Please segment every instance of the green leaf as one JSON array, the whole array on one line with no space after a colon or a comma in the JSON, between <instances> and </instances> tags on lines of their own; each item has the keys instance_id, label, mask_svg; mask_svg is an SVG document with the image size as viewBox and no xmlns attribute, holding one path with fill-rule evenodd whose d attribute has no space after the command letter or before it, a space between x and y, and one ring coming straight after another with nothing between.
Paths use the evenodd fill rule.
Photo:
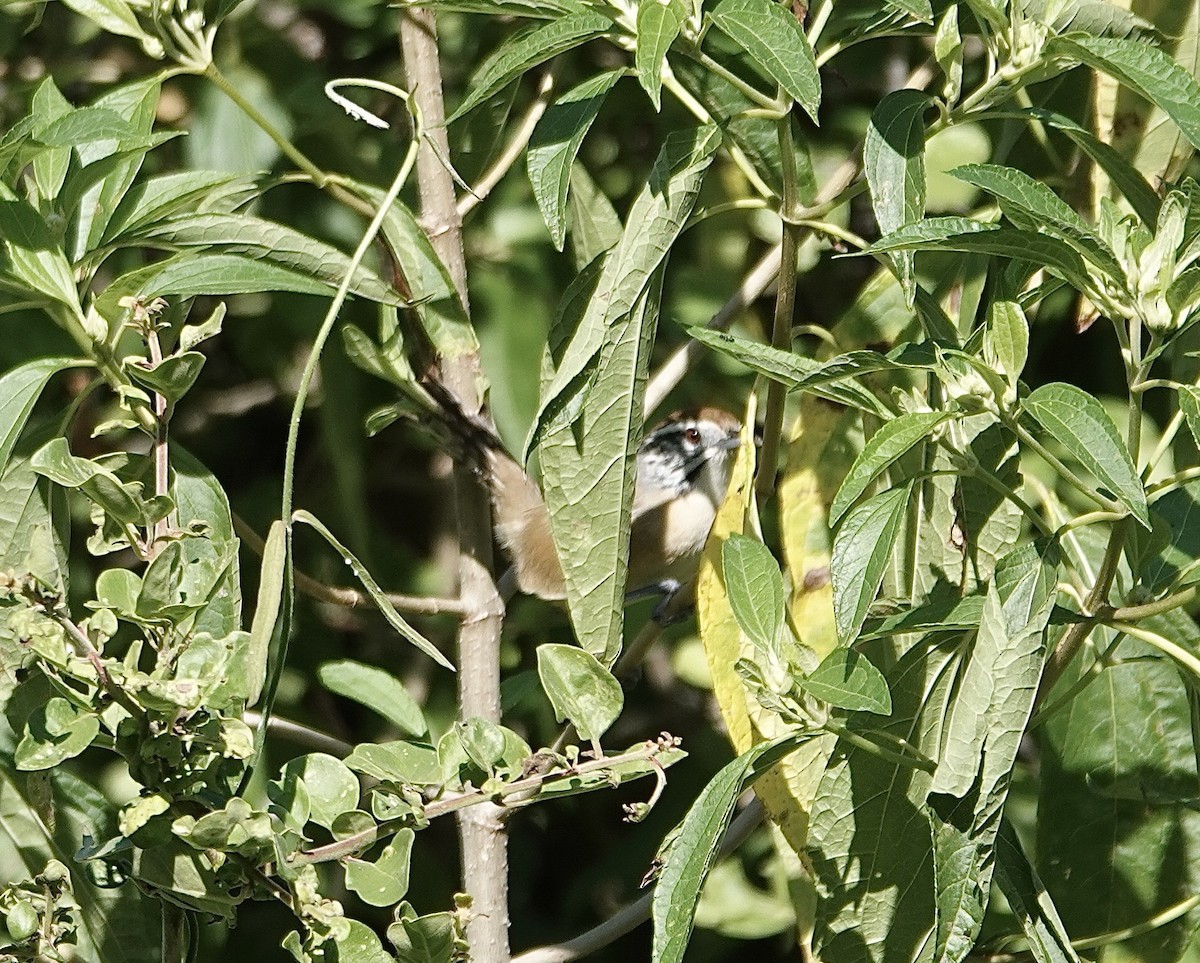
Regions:
<instances>
[{"instance_id":1,"label":"green leaf","mask_svg":"<svg viewBox=\"0 0 1200 963\"><path fill-rule=\"evenodd\" d=\"M715 860L725 832L732 818L737 799L745 789L783 757L809 738L808 734L788 734L772 741L760 743L727 764L703 789L665 847L662 870L654 889L651 907L653 926L652 960L656 963L681 963L693 928L695 912L703 885Z\"/></svg>"},{"instance_id":2,"label":"green leaf","mask_svg":"<svg viewBox=\"0 0 1200 963\"><path fill-rule=\"evenodd\" d=\"M911 485L891 489L869 499L851 511L842 522L834 538L831 565L831 575L834 592L834 612L839 636L844 645L853 643L879 588L911 494Z\"/></svg>"},{"instance_id":3,"label":"green leaf","mask_svg":"<svg viewBox=\"0 0 1200 963\"><path fill-rule=\"evenodd\" d=\"M64 5L92 21L108 32L138 40L148 55L157 58L163 56L163 49L161 41L144 31L133 12L130 3L125 0L63 0Z\"/></svg>"},{"instance_id":4,"label":"green leaf","mask_svg":"<svg viewBox=\"0 0 1200 963\"><path fill-rule=\"evenodd\" d=\"M321 280L332 288L336 288L350 268L350 258L338 249L284 225L244 214L200 213L181 216L150 225L138 232L138 244L153 247L165 246L170 249L194 249L210 253L236 254ZM379 275L360 264L354 273L349 293L384 304L399 305L405 302Z\"/></svg>"},{"instance_id":5,"label":"green leaf","mask_svg":"<svg viewBox=\"0 0 1200 963\"><path fill-rule=\"evenodd\" d=\"M1161 198L1129 160L1113 147L1098 140L1095 135L1072 119L1040 108L1034 108L1017 114L1032 117L1043 124L1053 127L1064 134L1106 173L1142 221L1149 226L1156 224L1161 203Z\"/></svg>"},{"instance_id":6,"label":"green leaf","mask_svg":"<svg viewBox=\"0 0 1200 963\"><path fill-rule=\"evenodd\" d=\"M571 720L582 739L598 740L620 715L624 703L622 687L609 670L590 653L573 645L543 644L537 648L538 675L559 721Z\"/></svg>"},{"instance_id":7,"label":"green leaf","mask_svg":"<svg viewBox=\"0 0 1200 963\"><path fill-rule=\"evenodd\" d=\"M422 786L439 784L444 780L437 750L430 746L401 741L360 744L343 761L353 770L383 781Z\"/></svg>"},{"instance_id":8,"label":"green leaf","mask_svg":"<svg viewBox=\"0 0 1200 963\"><path fill-rule=\"evenodd\" d=\"M1029 949L1036 963L1079 963L1079 959L1052 899L1023 851L1019 838L1008 820L1002 819L995 847L995 880L1009 907L1019 921L1029 943Z\"/></svg>"},{"instance_id":9,"label":"green leaf","mask_svg":"<svg viewBox=\"0 0 1200 963\"><path fill-rule=\"evenodd\" d=\"M318 669L318 678L329 691L353 700L371 709L410 735L421 736L428 734L428 727L420 707L398 679L381 669L351 660L323 663Z\"/></svg>"},{"instance_id":10,"label":"green leaf","mask_svg":"<svg viewBox=\"0 0 1200 963\"><path fill-rule=\"evenodd\" d=\"M1152 529L1144 488L1127 449L1121 440L1116 427L1102 405L1093 397L1075 386L1063 383L1052 383L1038 388L1025 399L1023 407L1069 454L1087 468L1145 528Z\"/></svg>"},{"instance_id":11,"label":"green leaf","mask_svg":"<svg viewBox=\"0 0 1200 963\"><path fill-rule=\"evenodd\" d=\"M362 584L387 621L403 637L440 665L454 672L454 667L442 653L403 618L365 567L329 530L324 524L309 512L301 510L294 513L293 520L306 524L315 529L342 557Z\"/></svg>"},{"instance_id":12,"label":"green leaf","mask_svg":"<svg viewBox=\"0 0 1200 963\"><path fill-rule=\"evenodd\" d=\"M976 821L980 825L991 817L982 809L1002 805L1010 771L1032 707L1041 674L1044 643L1043 634L1053 606L1057 570L1039 558L1032 543L1006 556L999 564L986 596L978 635L966 659L948 722L941 757L930 792L945 793L961 799L971 792L980 795Z\"/></svg>"},{"instance_id":13,"label":"green leaf","mask_svg":"<svg viewBox=\"0 0 1200 963\"><path fill-rule=\"evenodd\" d=\"M27 721L24 733L16 748L14 758L18 770L28 771L48 769L83 752L99 734L100 726L99 719L95 714L83 712L64 698L54 696L43 706L37 707Z\"/></svg>"},{"instance_id":14,"label":"green leaf","mask_svg":"<svg viewBox=\"0 0 1200 963\"><path fill-rule=\"evenodd\" d=\"M1024 312L1017 302L997 300L989 304L983 344L983 355L986 362L993 365L1004 375L1007 382L1015 388L1024 369L1027 360L1029 343L1029 324Z\"/></svg>"},{"instance_id":15,"label":"green leaf","mask_svg":"<svg viewBox=\"0 0 1200 963\"><path fill-rule=\"evenodd\" d=\"M1069 57L1113 77L1162 109L1175 123L1193 147L1200 148L1200 86L1194 77L1160 48L1136 39L1113 37L1091 37L1077 34L1049 39L1046 46L1046 55Z\"/></svg>"},{"instance_id":16,"label":"green leaf","mask_svg":"<svg viewBox=\"0 0 1200 963\"><path fill-rule=\"evenodd\" d=\"M912 17L916 20L923 23L933 23L933 14L930 0L884 0L888 5Z\"/></svg>"},{"instance_id":17,"label":"green leaf","mask_svg":"<svg viewBox=\"0 0 1200 963\"><path fill-rule=\"evenodd\" d=\"M663 67L668 51L678 36L687 16L682 0L641 0L636 17L636 44L635 63L639 82L646 91L656 111L661 110L661 92Z\"/></svg>"},{"instance_id":18,"label":"green leaf","mask_svg":"<svg viewBox=\"0 0 1200 963\"><path fill-rule=\"evenodd\" d=\"M66 306L78 315L80 308L73 270L63 250L61 241L55 237L37 210L24 201L19 199L4 185L0 183L0 241L8 255L8 269L22 282L34 291Z\"/></svg>"},{"instance_id":19,"label":"green leaf","mask_svg":"<svg viewBox=\"0 0 1200 963\"><path fill-rule=\"evenodd\" d=\"M1181 386L1178 392L1177 399L1180 409L1184 415L1187 425L1195 443L1200 448L1200 388L1193 386Z\"/></svg>"},{"instance_id":20,"label":"green leaf","mask_svg":"<svg viewBox=\"0 0 1200 963\"><path fill-rule=\"evenodd\" d=\"M200 295L226 295L283 291L328 296L334 288L318 279L265 262L238 255L209 253L190 253L178 255L123 275L107 287L97 300L97 307L107 319L123 318L124 310L118 303L124 296L134 296L145 303L157 297L176 297L184 299Z\"/></svg>"},{"instance_id":21,"label":"green leaf","mask_svg":"<svg viewBox=\"0 0 1200 963\"><path fill-rule=\"evenodd\" d=\"M285 785L292 780L301 781L306 789L310 810L308 819L326 828L331 828L335 819L341 814L356 809L359 797L359 782L349 768L335 757L322 753L312 753L290 760L281 770L280 783Z\"/></svg>"},{"instance_id":22,"label":"green leaf","mask_svg":"<svg viewBox=\"0 0 1200 963\"><path fill-rule=\"evenodd\" d=\"M1036 232L1002 227L958 217L928 218L899 229L868 247L866 254L905 250L936 250L995 255L1032 262L1057 274L1085 293L1091 286L1084 262L1071 246L1057 238Z\"/></svg>"},{"instance_id":23,"label":"green leaf","mask_svg":"<svg viewBox=\"0 0 1200 963\"><path fill-rule=\"evenodd\" d=\"M281 606L287 557L286 542L286 525L277 518L272 524L267 536L263 550L258 593L250 634L248 698L247 705L254 705L261 695L266 678L271 640L277 623Z\"/></svg>"},{"instance_id":24,"label":"green leaf","mask_svg":"<svg viewBox=\"0 0 1200 963\"><path fill-rule=\"evenodd\" d=\"M941 629L949 631L974 629L978 627L982 616L983 598L977 595L961 597L955 591L931 597L923 603L886 617L868 620L859 636L863 640L913 632L925 632ZM947 588L946 583L940 583L940 588Z\"/></svg>"},{"instance_id":25,"label":"green leaf","mask_svg":"<svg viewBox=\"0 0 1200 963\"><path fill-rule=\"evenodd\" d=\"M521 32L507 39L477 70L471 80L466 98L446 121L451 123L485 101L528 70L589 40L609 32L613 27L611 20L599 13L589 11L570 14Z\"/></svg>"},{"instance_id":26,"label":"green leaf","mask_svg":"<svg viewBox=\"0 0 1200 963\"><path fill-rule=\"evenodd\" d=\"M76 109L34 130L34 138L47 146L56 147L71 147L103 140L122 141L136 139L140 132L113 110L95 106Z\"/></svg>"},{"instance_id":27,"label":"green leaf","mask_svg":"<svg viewBox=\"0 0 1200 963\"><path fill-rule=\"evenodd\" d=\"M999 200L1001 209L1018 227L1028 231L1043 231L1064 241L1105 274L1114 285L1123 288L1125 283L1124 270L1115 255L1086 222L1045 184L1016 169L989 164L959 166L948 173L993 195Z\"/></svg>"},{"instance_id":28,"label":"green leaf","mask_svg":"<svg viewBox=\"0 0 1200 963\"><path fill-rule=\"evenodd\" d=\"M724 0L708 13L713 23L751 56L758 65L798 103L815 122L821 96L821 84L812 49L796 16L773 0Z\"/></svg>"},{"instance_id":29,"label":"green leaf","mask_svg":"<svg viewBox=\"0 0 1200 963\"><path fill-rule=\"evenodd\" d=\"M573 164L583 140L601 108L608 93L623 74L624 70L614 70L599 75L574 87L549 107L532 134L526 154L528 173L537 203L557 249L561 251L565 241L567 222L567 202Z\"/></svg>"},{"instance_id":30,"label":"green leaf","mask_svg":"<svg viewBox=\"0 0 1200 963\"><path fill-rule=\"evenodd\" d=\"M929 436L933 429L951 417L952 412L909 412L885 423L870 439L856 459L830 504L829 523L833 526L879 475L914 446Z\"/></svg>"},{"instance_id":31,"label":"green leaf","mask_svg":"<svg viewBox=\"0 0 1200 963\"><path fill-rule=\"evenodd\" d=\"M172 405L185 395L195 383L206 360L203 354L193 351L186 351L166 358L156 364L146 362L142 359L126 359L122 366L133 381L163 396Z\"/></svg>"},{"instance_id":32,"label":"green leaf","mask_svg":"<svg viewBox=\"0 0 1200 963\"><path fill-rule=\"evenodd\" d=\"M118 521L129 524L140 524L145 521L146 507L140 496L140 487L123 483L115 474L92 461L71 455L66 439L56 437L38 450L30 460L34 470L64 487L80 489L92 500Z\"/></svg>"},{"instance_id":33,"label":"green leaf","mask_svg":"<svg viewBox=\"0 0 1200 963\"><path fill-rule=\"evenodd\" d=\"M990 861L984 863L980 848L973 844L970 833L969 806L957 801L957 806L944 817L931 805L927 811L932 832L934 877L937 926L932 960L936 963L961 963L973 947L979 934L988 900L987 887L992 869ZM966 829L963 825L964 810L967 818Z\"/></svg>"},{"instance_id":34,"label":"green leaf","mask_svg":"<svg viewBox=\"0 0 1200 963\"><path fill-rule=\"evenodd\" d=\"M413 829L403 828L396 834L374 863L355 858L346 859L346 886L368 905L380 907L390 906L402 900L408 889L411 851L415 835Z\"/></svg>"},{"instance_id":35,"label":"green leaf","mask_svg":"<svg viewBox=\"0 0 1200 963\"><path fill-rule=\"evenodd\" d=\"M646 186L633 201L622 238L602 266L595 291L545 388L532 438L540 443L538 449L555 542L563 562L568 604L579 643L603 662L610 665L620 647L637 442L642 429L644 389L657 320L663 261L692 209L707 170L720 142L720 131L711 125L668 134Z\"/></svg>"},{"instance_id":36,"label":"green leaf","mask_svg":"<svg viewBox=\"0 0 1200 963\"><path fill-rule=\"evenodd\" d=\"M490 16L510 16L543 19L557 19L565 14L582 12L587 8L578 0L418 0L399 0L398 7L431 8L436 10L486 14Z\"/></svg>"},{"instance_id":37,"label":"green leaf","mask_svg":"<svg viewBox=\"0 0 1200 963\"><path fill-rule=\"evenodd\" d=\"M49 357L35 359L15 367L0 376L0 476L6 470L10 456L43 389L51 376L62 370L84 364L81 360L67 357Z\"/></svg>"},{"instance_id":38,"label":"green leaf","mask_svg":"<svg viewBox=\"0 0 1200 963\"><path fill-rule=\"evenodd\" d=\"M925 215L926 192L924 115L932 103L931 97L921 91L904 89L889 93L877 106L872 114L863 149L864 170L871 193L873 208L881 233L886 234L919 220ZM914 254L903 251L894 261L896 272L910 302L915 295Z\"/></svg>"},{"instance_id":39,"label":"green leaf","mask_svg":"<svg viewBox=\"0 0 1200 963\"><path fill-rule=\"evenodd\" d=\"M792 389L803 388L831 401L883 416L888 414L872 394L855 383L833 384L840 380L845 380L856 374L878 369L865 367L860 371L844 370L840 377L817 380L814 376L825 368L821 363L797 354L726 332L715 331L706 327L687 327L687 332L693 339L736 360L767 377ZM884 356L875 354L878 359Z\"/></svg>"},{"instance_id":40,"label":"green leaf","mask_svg":"<svg viewBox=\"0 0 1200 963\"><path fill-rule=\"evenodd\" d=\"M619 243L622 236L622 225L612 203L590 176L581 164L576 163L571 167L570 180L571 188L568 201L572 256L577 270L581 271Z\"/></svg>"},{"instance_id":41,"label":"green leaf","mask_svg":"<svg viewBox=\"0 0 1200 963\"><path fill-rule=\"evenodd\" d=\"M779 566L769 549L758 540L734 533L730 535L721 546L722 569L732 611L743 632L758 646L768 652L775 650L785 620L783 582Z\"/></svg>"},{"instance_id":42,"label":"green leaf","mask_svg":"<svg viewBox=\"0 0 1200 963\"><path fill-rule=\"evenodd\" d=\"M448 271L410 209L398 200L390 206L384 218L382 229L391 254L408 289L403 292L416 306L416 312L437 356L442 360L475 355L478 351L478 341ZM349 186L377 207L384 200L384 193L377 188L351 182Z\"/></svg>"},{"instance_id":43,"label":"green leaf","mask_svg":"<svg viewBox=\"0 0 1200 963\"><path fill-rule=\"evenodd\" d=\"M829 654L807 678L800 681L801 686L809 693L834 707L854 711L865 711L883 715L891 714L892 707L891 695L885 677L867 658L851 648L839 647Z\"/></svg>"},{"instance_id":44,"label":"green leaf","mask_svg":"<svg viewBox=\"0 0 1200 963\"><path fill-rule=\"evenodd\" d=\"M237 544L232 541L219 541L206 537L187 537L169 542L150 563L143 576L143 584L137 606L137 615L146 620L176 622L204 609L221 589L230 567L236 558Z\"/></svg>"},{"instance_id":45,"label":"green leaf","mask_svg":"<svg viewBox=\"0 0 1200 963\"><path fill-rule=\"evenodd\" d=\"M167 218L182 213L193 213L197 210L229 213L241 201L253 196L257 191L254 177L245 174L201 170L171 173L143 179L129 188L120 199L101 236L102 243L130 243L140 236L141 231L153 227Z\"/></svg>"},{"instance_id":46,"label":"green leaf","mask_svg":"<svg viewBox=\"0 0 1200 963\"><path fill-rule=\"evenodd\" d=\"M220 483L213 474L181 445L175 441L170 449L174 477L171 491L180 525L185 529L203 521L209 538L192 542L192 550L206 560L202 564L211 571L223 566L224 574L208 593L208 600L197 616L191 628L193 632L208 632L216 639L225 638L241 627L241 585L237 553L238 542L234 535L229 501Z\"/></svg>"}]
</instances>

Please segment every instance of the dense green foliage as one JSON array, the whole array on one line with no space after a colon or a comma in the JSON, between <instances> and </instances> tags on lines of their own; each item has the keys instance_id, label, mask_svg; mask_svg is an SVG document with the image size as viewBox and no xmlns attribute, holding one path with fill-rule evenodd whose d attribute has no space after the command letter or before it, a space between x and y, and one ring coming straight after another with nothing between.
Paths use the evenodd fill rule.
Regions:
<instances>
[{"instance_id":1,"label":"dense green foliage","mask_svg":"<svg viewBox=\"0 0 1200 963\"><path fill-rule=\"evenodd\" d=\"M504 959L497 945L471 942L505 908L471 903L481 868L460 869L451 816L498 805L506 811L514 947L569 940L654 885L635 917L653 922L597 956L740 960L747 952L845 962L961 961L970 955L1169 961L1195 957L1200 908L1200 628L1197 623L1200 398L1194 324L1200 304L1200 197L1191 158L1200 141L1200 4L1071 0L716 0L435 0L450 153L420 106L441 93L397 61L398 10L376 0L63 0L0 4L0 810L0 959L170 960L271 958L430 961ZM467 371L511 449L537 466L566 578L566 605L512 599L498 644L500 719L463 712L455 675L479 684L454 638L492 620L487 596L456 588L456 537L469 544L472 520L454 516L473 471L440 406L455 371ZM624 603L636 449L647 417L676 401L744 412L747 430L695 584L696 617L664 630ZM460 226L430 221L430 165L453 170L467 271L465 299L445 243ZM752 784L773 825L753 832ZM725 859L721 842L734 819L739 850Z\"/></svg>"}]
</instances>

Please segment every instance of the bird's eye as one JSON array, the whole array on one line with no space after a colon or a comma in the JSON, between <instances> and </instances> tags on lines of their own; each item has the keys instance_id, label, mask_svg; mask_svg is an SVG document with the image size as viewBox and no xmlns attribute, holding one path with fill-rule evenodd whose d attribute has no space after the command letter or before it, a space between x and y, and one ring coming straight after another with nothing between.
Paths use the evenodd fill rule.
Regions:
<instances>
[{"instance_id":1,"label":"bird's eye","mask_svg":"<svg viewBox=\"0 0 1200 963\"><path fill-rule=\"evenodd\" d=\"M684 440L690 444L698 444L701 439L701 434L698 428L692 427L688 427L683 434Z\"/></svg>"}]
</instances>

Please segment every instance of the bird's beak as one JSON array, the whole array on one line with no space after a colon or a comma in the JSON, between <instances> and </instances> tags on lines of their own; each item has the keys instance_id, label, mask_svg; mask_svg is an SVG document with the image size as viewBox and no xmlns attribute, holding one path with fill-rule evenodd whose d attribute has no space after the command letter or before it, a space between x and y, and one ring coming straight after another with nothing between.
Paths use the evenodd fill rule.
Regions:
<instances>
[{"instance_id":1,"label":"bird's beak","mask_svg":"<svg viewBox=\"0 0 1200 963\"><path fill-rule=\"evenodd\" d=\"M737 450L740 446L740 436L732 436L721 440L716 446L718 450Z\"/></svg>"}]
</instances>

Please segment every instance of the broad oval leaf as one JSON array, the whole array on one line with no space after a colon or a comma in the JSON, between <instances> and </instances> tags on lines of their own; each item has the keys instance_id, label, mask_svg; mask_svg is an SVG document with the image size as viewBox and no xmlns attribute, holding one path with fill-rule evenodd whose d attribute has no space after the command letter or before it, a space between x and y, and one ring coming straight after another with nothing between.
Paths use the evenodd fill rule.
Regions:
<instances>
[{"instance_id":1,"label":"broad oval leaf","mask_svg":"<svg viewBox=\"0 0 1200 963\"><path fill-rule=\"evenodd\" d=\"M723 0L708 14L713 23L751 56L756 63L816 121L821 97L821 83L812 49L795 15L773 0Z\"/></svg>"},{"instance_id":2,"label":"broad oval leaf","mask_svg":"<svg viewBox=\"0 0 1200 963\"><path fill-rule=\"evenodd\" d=\"M495 53L484 62L472 78L466 98L447 120L450 124L491 97L507 84L531 68L609 31L614 26L609 18L599 13L589 11L569 14L520 33L506 40Z\"/></svg>"},{"instance_id":3,"label":"broad oval leaf","mask_svg":"<svg viewBox=\"0 0 1200 963\"><path fill-rule=\"evenodd\" d=\"M834 612L840 638L844 645L853 642L877 593L911 493L911 485L888 490L864 502L847 515L835 535L831 563L831 575L834 591Z\"/></svg>"},{"instance_id":4,"label":"broad oval leaf","mask_svg":"<svg viewBox=\"0 0 1200 963\"><path fill-rule=\"evenodd\" d=\"M334 757L324 753L311 753L291 760L282 768L279 783L284 786L295 780L302 782L307 793L310 820L326 828L332 828L335 819L342 814L355 809L359 800L360 789L358 780L346 765Z\"/></svg>"},{"instance_id":5,"label":"broad oval leaf","mask_svg":"<svg viewBox=\"0 0 1200 963\"><path fill-rule=\"evenodd\" d=\"M1038 388L1025 399L1023 407L1069 454L1087 468L1145 528L1152 529L1144 488L1128 451L1121 439L1115 425L1099 401L1083 390L1065 383L1052 383Z\"/></svg>"},{"instance_id":6,"label":"broad oval leaf","mask_svg":"<svg viewBox=\"0 0 1200 963\"><path fill-rule=\"evenodd\" d=\"M85 713L63 698L54 696L44 705L36 708L27 720L24 733L15 750L14 758L17 770L32 771L48 769L83 752L99 734L100 726L98 717L92 713Z\"/></svg>"},{"instance_id":7,"label":"broad oval leaf","mask_svg":"<svg viewBox=\"0 0 1200 963\"><path fill-rule=\"evenodd\" d=\"M381 669L349 659L323 663L318 669L318 678L328 690L362 704L414 737L428 734L428 727L420 707L398 679Z\"/></svg>"},{"instance_id":8,"label":"broad oval leaf","mask_svg":"<svg viewBox=\"0 0 1200 963\"><path fill-rule=\"evenodd\" d=\"M891 695L886 680L880 671L864 656L852 648L840 647L829 654L811 674L799 684L809 693L835 707L852 711L865 711L883 715L890 714L892 707Z\"/></svg>"},{"instance_id":9,"label":"broad oval leaf","mask_svg":"<svg viewBox=\"0 0 1200 963\"><path fill-rule=\"evenodd\" d=\"M409 880L410 857L415 834L411 828L404 828L397 833L373 863L355 858L346 860L346 886L368 905L380 907L390 906L400 901L407 892Z\"/></svg>"},{"instance_id":10,"label":"broad oval leaf","mask_svg":"<svg viewBox=\"0 0 1200 963\"><path fill-rule=\"evenodd\" d=\"M731 608L740 627L756 645L768 651L772 651L784 626L784 601L782 576L777 562L767 547L756 539L735 533L728 536L721 549L722 569Z\"/></svg>"},{"instance_id":11,"label":"broad oval leaf","mask_svg":"<svg viewBox=\"0 0 1200 963\"><path fill-rule=\"evenodd\" d=\"M543 644L537 648L538 674L559 720L571 720L582 739L597 741L620 715L624 702L620 683L592 654L576 646L560 644Z\"/></svg>"},{"instance_id":12,"label":"broad oval leaf","mask_svg":"<svg viewBox=\"0 0 1200 963\"><path fill-rule=\"evenodd\" d=\"M829 509L830 523L835 524L882 472L924 438L935 428L951 416L951 412L910 412L885 423L882 428L871 437L853 464L833 499Z\"/></svg>"},{"instance_id":13,"label":"broad oval leaf","mask_svg":"<svg viewBox=\"0 0 1200 963\"><path fill-rule=\"evenodd\" d=\"M623 74L624 70L614 70L599 75L578 85L558 99L546 112L535 128L526 153L527 170L535 198L557 249L562 251L567 229L567 203L573 162L608 93Z\"/></svg>"}]
</instances>

